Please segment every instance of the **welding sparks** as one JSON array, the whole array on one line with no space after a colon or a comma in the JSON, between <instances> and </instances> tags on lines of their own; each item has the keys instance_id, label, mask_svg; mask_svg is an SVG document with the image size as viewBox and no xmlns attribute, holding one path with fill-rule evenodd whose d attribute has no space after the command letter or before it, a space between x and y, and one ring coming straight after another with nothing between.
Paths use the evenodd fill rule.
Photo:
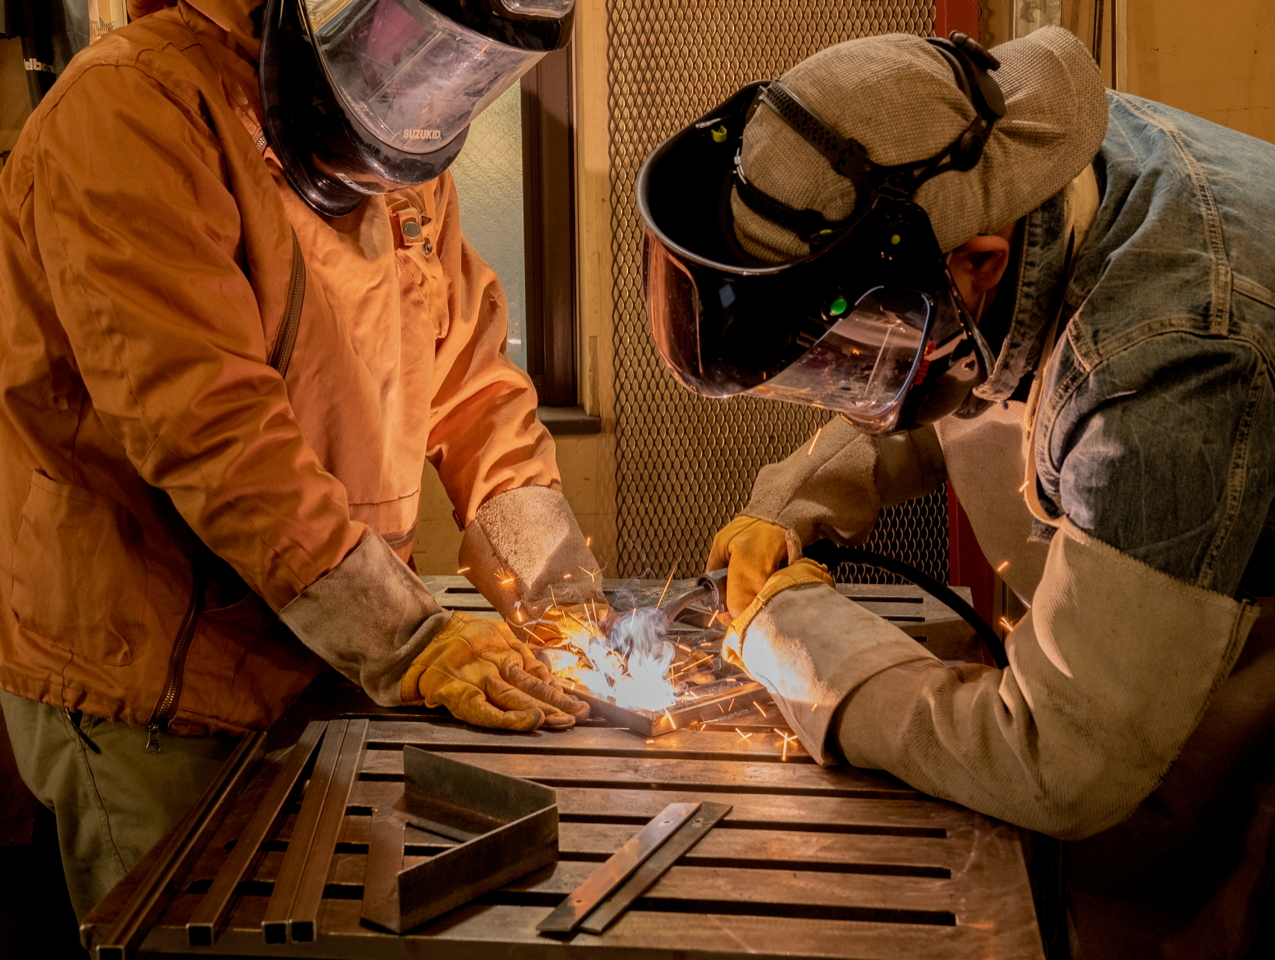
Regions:
<instances>
[{"instance_id":1,"label":"welding sparks","mask_svg":"<svg viewBox=\"0 0 1275 960\"><path fill-rule=\"evenodd\" d=\"M774 732L783 738L783 752L781 758L782 761L786 761L787 750L789 743L797 739L795 736L789 736L776 728Z\"/></svg>"},{"instance_id":2,"label":"welding sparks","mask_svg":"<svg viewBox=\"0 0 1275 960\"><path fill-rule=\"evenodd\" d=\"M763 717L768 717L768 715L762 706L758 703L754 702L753 706L761 713Z\"/></svg>"},{"instance_id":3,"label":"welding sparks","mask_svg":"<svg viewBox=\"0 0 1275 960\"><path fill-rule=\"evenodd\" d=\"M1028 485L1029 481L1025 480L1022 485L1017 489L1021 493L1025 491Z\"/></svg>"},{"instance_id":4,"label":"welding sparks","mask_svg":"<svg viewBox=\"0 0 1275 960\"><path fill-rule=\"evenodd\" d=\"M591 547L592 536L586 536L585 543L586 547Z\"/></svg>"},{"instance_id":5,"label":"welding sparks","mask_svg":"<svg viewBox=\"0 0 1275 960\"><path fill-rule=\"evenodd\" d=\"M996 567L996 572L999 573L1003 572L1009 565L1009 561L1005 559L1000 565Z\"/></svg>"},{"instance_id":6,"label":"welding sparks","mask_svg":"<svg viewBox=\"0 0 1275 960\"><path fill-rule=\"evenodd\" d=\"M1016 624L1011 623L1005 616L1000 619L1000 624L1005 628L1007 632L1012 632L1015 628Z\"/></svg>"},{"instance_id":7,"label":"welding sparks","mask_svg":"<svg viewBox=\"0 0 1275 960\"><path fill-rule=\"evenodd\" d=\"M463 575L467 573L471 570L471 566L460 567L457 571L457 575Z\"/></svg>"},{"instance_id":8,"label":"welding sparks","mask_svg":"<svg viewBox=\"0 0 1275 960\"><path fill-rule=\"evenodd\" d=\"M655 606L658 609L661 605L670 585L678 565L676 561L671 569L663 589Z\"/></svg>"},{"instance_id":9,"label":"welding sparks","mask_svg":"<svg viewBox=\"0 0 1275 960\"><path fill-rule=\"evenodd\" d=\"M588 576L589 576L591 581L596 581L596 574L602 571L590 571L583 567L578 565L578 568Z\"/></svg>"},{"instance_id":10,"label":"welding sparks","mask_svg":"<svg viewBox=\"0 0 1275 960\"><path fill-rule=\"evenodd\" d=\"M750 738L753 734L745 734L737 728L734 729L740 737L745 741Z\"/></svg>"},{"instance_id":11,"label":"welding sparks","mask_svg":"<svg viewBox=\"0 0 1275 960\"><path fill-rule=\"evenodd\" d=\"M676 724L671 715L666 707L664 711L666 717L669 721L673 729L677 729Z\"/></svg>"},{"instance_id":12,"label":"welding sparks","mask_svg":"<svg viewBox=\"0 0 1275 960\"><path fill-rule=\"evenodd\" d=\"M807 452L807 456L811 455L820 437L822 430L822 425L817 430L815 435Z\"/></svg>"}]
</instances>

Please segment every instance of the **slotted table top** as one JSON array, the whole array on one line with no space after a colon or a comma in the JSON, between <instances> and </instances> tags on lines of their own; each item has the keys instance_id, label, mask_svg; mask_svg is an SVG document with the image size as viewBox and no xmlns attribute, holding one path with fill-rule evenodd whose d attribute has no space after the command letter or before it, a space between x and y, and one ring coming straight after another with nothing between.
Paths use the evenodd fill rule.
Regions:
<instances>
[{"instance_id":1,"label":"slotted table top","mask_svg":"<svg viewBox=\"0 0 1275 960\"><path fill-rule=\"evenodd\" d=\"M426 957L443 960L567 957L579 953L672 960L756 957L912 958L1043 958L1026 872L1016 829L954 805L926 797L887 775L850 768L822 769L805 753L776 734L680 730L647 743L625 730L587 725L563 733L514 734L477 730L443 718L372 719L324 888L315 940L309 943L265 944L260 926L300 808L295 800L284 808L284 822L234 900L227 926L211 947L191 947L185 925L285 758L279 751L268 756L142 943L141 956ZM537 781L556 789L560 816L560 861L399 937L360 924L360 906L372 809L391 805L402 789L402 746L408 743L499 772ZM564 941L537 935L535 927L562 898L669 802L697 800L733 804L731 813L603 935L579 933ZM90 916L100 933L127 896L129 879ZM427 849L409 847L404 866L412 866Z\"/></svg>"}]
</instances>

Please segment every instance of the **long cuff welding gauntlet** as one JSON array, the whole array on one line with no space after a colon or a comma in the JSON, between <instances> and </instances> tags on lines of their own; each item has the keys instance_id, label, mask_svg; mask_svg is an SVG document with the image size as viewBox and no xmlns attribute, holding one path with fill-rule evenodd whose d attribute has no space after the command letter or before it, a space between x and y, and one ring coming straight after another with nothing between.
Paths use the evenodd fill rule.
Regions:
<instances>
[{"instance_id":1,"label":"long cuff welding gauntlet","mask_svg":"<svg viewBox=\"0 0 1275 960\"><path fill-rule=\"evenodd\" d=\"M468 577L523 639L540 643L555 643L578 631L603 632L612 616L602 591L602 571L561 492L548 487L523 487L503 492L482 505L465 531L460 551L460 563L469 569Z\"/></svg>"},{"instance_id":2,"label":"long cuff welding gauntlet","mask_svg":"<svg viewBox=\"0 0 1275 960\"><path fill-rule=\"evenodd\" d=\"M825 568L810 559L802 559L775 574L766 582L751 605L732 622L723 645L723 658L740 666L770 691L786 720L809 753L821 764L829 765L839 758L826 746L836 713L847 695L867 679L899 663L936 659L903 632L837 592Z\"/></svg>"},{"instance_id":3,"label":"long cuff welding gauntlet","mask_svg":"<svg viewBox=\"0 0 1275 960\"><path fill-rule=\"evenodd\" d=\"M306 589L280 611L280 618L303 643L367 692L381 706L396 706L424 700L431 706L442 704L463 720L486 726L533 729L544 722L560 727L570 726L570 716L587 715L587 708L562 693L527 647L518 643L499 622L484 622L443 610L425 586L380 537L373 532L332 571Z\"/></svg>"}]
</instances>

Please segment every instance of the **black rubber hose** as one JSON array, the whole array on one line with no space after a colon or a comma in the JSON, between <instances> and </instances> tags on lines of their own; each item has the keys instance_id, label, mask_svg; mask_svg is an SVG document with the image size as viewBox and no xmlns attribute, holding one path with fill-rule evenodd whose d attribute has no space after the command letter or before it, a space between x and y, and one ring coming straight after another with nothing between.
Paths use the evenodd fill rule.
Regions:
<instances>
[{"instance_id":1,"label":"black rubber hose","mask_svg":"<svg viewBox=\"0 0 1275 960\"><path fill-rule=\"evenodd\" d=\"M860 548L839 546L830 540L820 540L804 550L804 555L832 569L840 563L855 563L874 566L906 578L930 594L957 614L973 628L997 666L1003 670L1009 665L1003 642L973 607L947 586L905 562Z\"/></svg>"}]
</instances>

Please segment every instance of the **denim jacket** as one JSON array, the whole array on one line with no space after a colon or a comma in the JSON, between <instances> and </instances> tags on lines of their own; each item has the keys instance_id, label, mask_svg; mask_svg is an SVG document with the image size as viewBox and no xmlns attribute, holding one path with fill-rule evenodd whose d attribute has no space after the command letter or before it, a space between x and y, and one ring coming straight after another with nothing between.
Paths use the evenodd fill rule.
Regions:
<instances>
[{"instance_id":1,"label":"denim jacket","mask_svg":"<svg viewBox=\"0 0 1275 960\"><path fill-rule=\"evenodd\" d=\"M1275 334L1275 146L1159 104L1109 91L1109 126L1095 164L1102 200L1092 228L1076 255L1069 283L1061 198L1050 200L1027 217L1013 315L992 376L977 392L993 401L1008 398L1033 374L1049 327L1060 316L1056 347L1045 369L1035 448L1038 494L1047 514L1066 517L1094 537L1176 578L1219 593L1275 594L1275 390L1272 383ZM1039 523L1035 535L1046 536L1053 530Z\"/></svg>"}]
</instances>

